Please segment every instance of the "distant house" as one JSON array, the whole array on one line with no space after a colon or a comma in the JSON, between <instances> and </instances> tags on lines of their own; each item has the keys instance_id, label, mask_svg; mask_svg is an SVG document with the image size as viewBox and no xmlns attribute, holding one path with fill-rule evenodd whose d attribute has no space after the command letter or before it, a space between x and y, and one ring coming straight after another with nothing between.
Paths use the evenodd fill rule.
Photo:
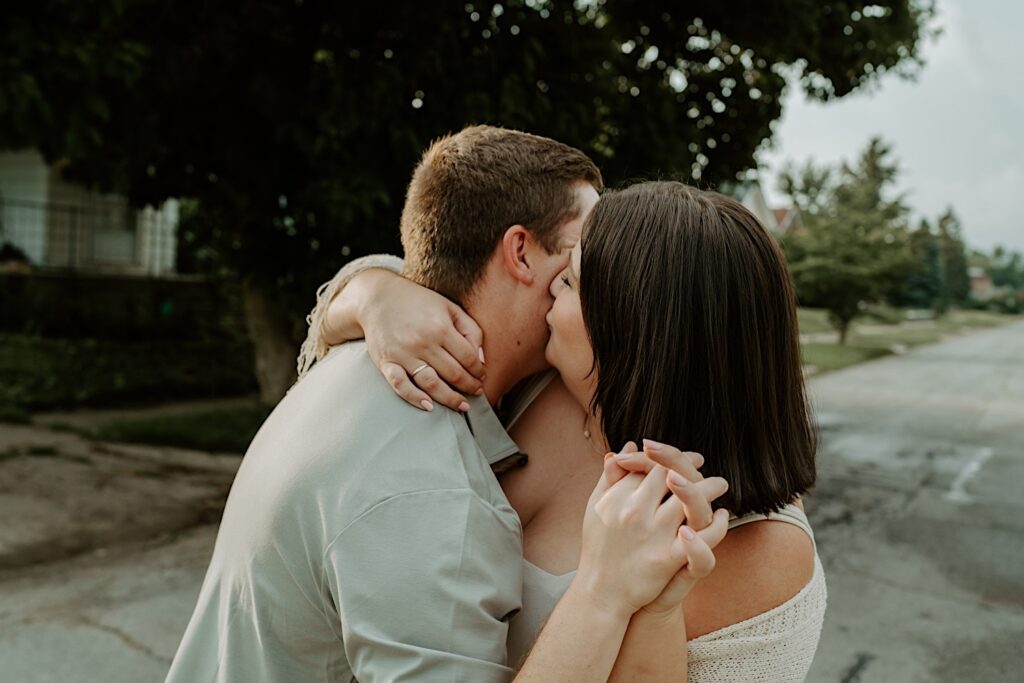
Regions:
<instances>
[{"instance_id":1,"label":"distant house","mask_svg":"<svg viewBox=\"0 0 1024 683\"><path fill-rule=\"evenodd\" d=\"M976 301L987 301L991 299L998 293L990 276L984 268L976 266L968 268L968 273L970 285L970 298Z\"/></svg>"},{"instance_id":2,"label":"distant house","mask_svg":"<svg viewBox=\"0 0 1024 683\"><path fill-rule=\"evenodd\" d=\"M779 237L794 231L803 230L803 225L799 211L794 207L771 208L765 196L760 181L755 179L731 183L725 183L720 187L720 191L734 198L755 215L769 231Z\"/></svg>"},{"instance_id":3,"label":"distant house","mask_svg":"<svg viewBox=\"0 0 1024 683\"><path fill-rule=\"evenodd\" d=\"M782 234L798 233L804 230L801 213L797 208L793 206L781 207L773 209L778 230Z\"/></svg>"},{"instance_id":4,"label":"distant house","mask_svg":"<svg viewBox=\"0 0 1024 683\"><path fill-rule=\"evenodd\" d=\"M0 152L0 245L6 252L21 251L33 267L91 272L148 275L161 275L173 272L176 254L177 202L172 199L158 208L132 209L124 197L95 192L64 179L59 169L48 165L36 151Z\"/></svg>"}]
</instances>

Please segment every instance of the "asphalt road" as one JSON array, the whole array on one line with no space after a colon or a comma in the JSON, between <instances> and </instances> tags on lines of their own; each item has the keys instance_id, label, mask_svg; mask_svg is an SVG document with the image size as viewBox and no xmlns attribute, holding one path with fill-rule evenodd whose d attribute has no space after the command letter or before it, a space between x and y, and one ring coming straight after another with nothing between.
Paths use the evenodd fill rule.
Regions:
<instances>
[{"instance_id":1,"label":"asphalt road","mask_svg":"<svg viewBox=\"0 0 1024 683\"><path fill-rule=\"evenodd\" d=\"M829 604L824 633L810 679L815 682L1016 681L1024 677L1024 334L1024 323L974 334L814 379L811 386L822 429L820 483L808 502L829 584ZM215 529L207 526L174 535L114 547L65 561L0 573L0 679L27 683L47 681L161 681L188 619L209 557Z\"/></svg>"},{"instance_id":2,"label":"asphalt road","mask_svg":"<svg viewBox=\"0 0 1024 683\"><path fill-rule=\"evenodd\" d=\"M812 390L822 432L819 487L807 503L828 577L829 605L824 633L810 680L824 682L882 681L1024 681L1024 323L969 335L814 379Z\"/></svg>"}]
</instances>

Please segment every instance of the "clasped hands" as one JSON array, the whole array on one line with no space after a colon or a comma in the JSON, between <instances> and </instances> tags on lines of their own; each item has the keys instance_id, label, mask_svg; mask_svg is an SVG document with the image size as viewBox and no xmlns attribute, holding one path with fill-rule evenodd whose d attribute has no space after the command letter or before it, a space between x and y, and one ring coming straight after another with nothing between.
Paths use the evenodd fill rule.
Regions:
<instances>
[{"instance_id":1,"label":"clasped hands","mask_svg":"<svg viewBox=\"0 0 1024 683\"><path fill-rule=\"evenodd\" d=\"M704 459L700 454L681 451L671 446L645 440L641 451L632 441L618 453L606 454L602 476L590 498L584 521L581 561L575 580L590 598L617 616L628 618L638 612L665 614L681 609L686 596L697 581L711 572L715 564L713 550L725 536L728 528L729 514L724 508L713 512L712 503L727 491L728 485L722 477L704 478L699 471Z\"/></svg>"}]
</instances>

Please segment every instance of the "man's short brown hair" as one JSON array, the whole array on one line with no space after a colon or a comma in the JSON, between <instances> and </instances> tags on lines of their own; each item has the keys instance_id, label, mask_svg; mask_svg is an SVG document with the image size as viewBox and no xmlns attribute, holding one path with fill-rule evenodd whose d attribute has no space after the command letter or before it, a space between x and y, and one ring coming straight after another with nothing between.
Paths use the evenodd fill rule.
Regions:
<instances>
[{"instance_id":1,"label":"man's short brown hair","mask_svg":"<svg viewBox=\"0 0 1024 683\"><path fill-rule=\"evenodd\" d=\"M550 253L557 248L559 226L577 217L581 209L575 195L575 186L583 181L601 189L602 177L595 164L582 151L548 138L491 126L474 126L435 141L424 154L410 181L401 221L401 234L405 255L405 276L461 303L481 277L487 263L506 230L516 224L525 226Z\"/></svg>"}]
</instances>

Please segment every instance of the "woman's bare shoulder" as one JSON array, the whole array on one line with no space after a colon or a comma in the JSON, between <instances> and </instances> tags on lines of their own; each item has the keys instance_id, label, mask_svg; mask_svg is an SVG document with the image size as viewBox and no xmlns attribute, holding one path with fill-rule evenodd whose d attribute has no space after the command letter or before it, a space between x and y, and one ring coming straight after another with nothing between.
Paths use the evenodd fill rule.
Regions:
<instances>
[{"instance_id":1,"label":"woman's bare shoulder","mask_svg":"<svg viewBox=\"0 0 1024 683\"><path fill-rule=\"evenodd\" d=\"M757 616L783 604L799 593L812 580L815 566L813 541L802 529L792 524L776 521L759 521L732 529L715 551L716 567L710 575L699 582L686 600L686 617L688 638L694 638Z\"/></svg>"}]
</instances>

